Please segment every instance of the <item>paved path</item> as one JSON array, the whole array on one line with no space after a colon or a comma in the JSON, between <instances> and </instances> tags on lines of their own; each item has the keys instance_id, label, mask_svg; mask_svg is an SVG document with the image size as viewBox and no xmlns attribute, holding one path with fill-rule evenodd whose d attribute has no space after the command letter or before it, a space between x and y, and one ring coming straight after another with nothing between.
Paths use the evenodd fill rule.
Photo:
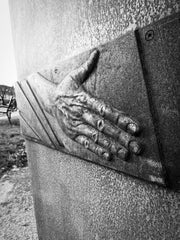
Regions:
<instances>
[{"instance_id":1,"label":"paved path","mask_svg":"<svg viewBox=\"0 0 180 240\"><path fill-rule=\"evenodd\" d=\"M31 190L31 185L30 174L27 167L21 169L15 168L10 171L3 176L0 180L0 240L38 240L36 229L36 225L35 221L33 205Z\"/></svg>"}]
</instances>

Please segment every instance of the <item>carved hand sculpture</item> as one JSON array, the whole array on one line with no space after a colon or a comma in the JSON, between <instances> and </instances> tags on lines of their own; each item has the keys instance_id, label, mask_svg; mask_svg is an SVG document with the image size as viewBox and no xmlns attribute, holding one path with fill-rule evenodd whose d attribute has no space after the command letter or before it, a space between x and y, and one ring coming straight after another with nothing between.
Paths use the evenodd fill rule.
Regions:
<instances>
[{"instance_id":1,"label":"carved hand sculpture","mask_svg":"<svg viewBox=\"0 0 180 240\"><path fill-rule=\"evenodd\" d=\"M103 101L93 97L85 91L83 84L93 70L97 62L99 53L97 50L94 50L87 61L81 66L67 75L57 87L55 92L54 107L46 107L46 111L56 117L61 128L68 137L82 145L99 156L107 160L111 160L114 154L115 155L125 161L129 152L136 154L138 154L142 151L139 143L133 135L139 132L139 127L138 123L123 113L103 102Z\"/></svg>"}]
</instances>

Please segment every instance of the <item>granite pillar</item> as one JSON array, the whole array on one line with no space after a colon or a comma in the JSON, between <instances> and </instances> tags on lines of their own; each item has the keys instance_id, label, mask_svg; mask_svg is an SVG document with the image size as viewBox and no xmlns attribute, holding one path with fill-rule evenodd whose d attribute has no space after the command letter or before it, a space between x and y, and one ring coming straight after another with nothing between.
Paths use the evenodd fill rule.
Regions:
<instances>
[{"instance_id":1,"label":"granite pillar","mask_svg":"<svg viewBox=\"0 0 180 240\"><path fill-rule=\"evenodd\" d=\"M62 239L67 240L98 240L107 239L111 240L152 239L180 239L180 218L179 207L180 195L176 192L121 174L107 168L90 163L27 140L28 159L31 167L32 177L32 183L39 239L56 240ZM35 71L46 68L57 61L64 60L72 56L113 39L137 27L141 27L179 11L180 5L179 1L162 0L152 1L122 1L64 0L60 1L56 0L9 0L16 59L19 81Z\"/></svg>"}]
</instances>

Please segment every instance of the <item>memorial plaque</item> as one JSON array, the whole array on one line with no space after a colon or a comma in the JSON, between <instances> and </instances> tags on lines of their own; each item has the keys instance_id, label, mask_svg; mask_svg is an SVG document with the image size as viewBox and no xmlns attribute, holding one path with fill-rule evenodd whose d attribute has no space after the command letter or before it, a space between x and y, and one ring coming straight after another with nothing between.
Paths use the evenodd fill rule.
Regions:
<instances>
[{"instance_id":1,"label":"memorial plaque","mask_svg":"<svg viewBox=\"0 0 180 240\"><path fill-rule=\"evenodd\" d=\"M179 135L180 127L178 106L179 96L179 77L177 73L179 66L179 20L177 14L174 19L170 18L128 34L112 41L85 52L63 62L55 64L52 68L37 72L18 83L16 88L21 119L21 125L24 136L28 139L45 145L49 147L94 163L146 180L166 186L170 186L177 189L179 185Z\"/></svg>"}]
</instances>

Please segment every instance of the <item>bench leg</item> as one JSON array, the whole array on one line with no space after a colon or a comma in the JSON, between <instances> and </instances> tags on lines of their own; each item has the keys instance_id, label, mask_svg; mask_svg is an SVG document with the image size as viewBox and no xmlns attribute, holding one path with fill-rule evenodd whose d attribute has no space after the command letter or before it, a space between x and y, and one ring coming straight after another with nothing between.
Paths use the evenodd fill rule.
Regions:
<instances>
[{"instance_id":1,"label":"bench leg","mask_svg":"<svg viewBox=\"0 0 180 240\"><path fill-rule=\"evenodd\" d=\"M9 123L12 125L11 118L11 111L7 111L7 115Z\"/></svg>"}]
</instances>

